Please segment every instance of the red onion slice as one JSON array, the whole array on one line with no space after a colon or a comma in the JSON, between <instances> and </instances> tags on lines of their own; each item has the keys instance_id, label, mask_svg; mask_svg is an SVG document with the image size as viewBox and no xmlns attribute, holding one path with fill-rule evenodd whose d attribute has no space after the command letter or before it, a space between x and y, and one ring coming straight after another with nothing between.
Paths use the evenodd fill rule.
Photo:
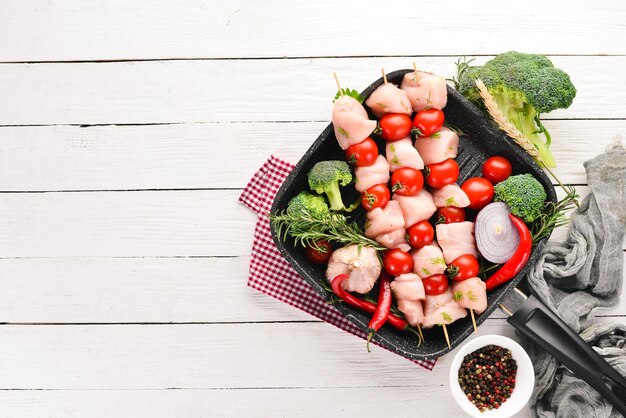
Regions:
<instances>
[{"instance_id":1,"label":"red onion slice","mask_svg":"<svg viewBox=\"0 0 626 418\"><path fill-rule=\"evenodd\" d=\"M509 215L510 212L508 206L502 202L496 202L488 205L481 210L478 214L475 223L475 236L478 249L481 255L489 261L499 264L504 263L510 259L519 245L520 238L518 232L510 220Z\"/></svg>"}]
</instances>

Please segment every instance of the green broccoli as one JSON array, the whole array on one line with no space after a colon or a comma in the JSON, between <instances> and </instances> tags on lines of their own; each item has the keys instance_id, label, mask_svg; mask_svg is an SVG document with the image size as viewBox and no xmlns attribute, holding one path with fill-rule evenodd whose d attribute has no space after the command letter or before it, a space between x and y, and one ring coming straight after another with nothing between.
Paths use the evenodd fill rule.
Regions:
<instances>
[{"instance_id":1,"label":"green broccoli","mask_svg":"<svg viewBox=\"0 0 626 418\"><path fill-rule=\"evenodd\" d=\"M482 80L502 111L524 136L531 140L538 151L543 165L554 168L555 162L550 150L551 137L541 122L540 115L560 108L564 109L570 106L576 94L576 89L565 72L554 67L550 59L542 55L507 52L497 56L482 66L471 66L466 62L458 62L458 91L471 101L482 105L482 100L475 84L476 79Z\"/></svg>"},{"instance_id":2,"label":"green broccoli","mask_svg":"<svg viewBox=\"0 0 626 418\"><path fill-rule=\"evenodd\" d=\"M343 202L340 190L339 185L344 186L348 184L352 181L352 175L349 167L346 162L337 160L332 160L328 161L322 161L315 164L308 174L308 181L310 188L318 193L325 193L329 202L330 209L335 211L342 210L349 212L353 210L358 206L359 200L349 207L346 207Z\"/></svg>"},{"instance_id":3,"label":"green broccoli","mask_svg":"<svg viewBox=\"0 0 626 418\"><path fill-rule=\"evenodd\" d=\"M315 195L303 191L289 201L286 212L291 216L308 216L317 219L322 219L330 214L328 206L325 200L322 196Z\"/></svg>"},{"instance_id":4,"label":"green broccoli","mask_svg":"<svg viewBox=\"0 0 626 418\"><path fill-rule=\"evenodd\" d=\"M512 176L494 186L495 195L494 200L506 203L509 207L511 213L521 218L526 222L532 222L541 215L544 210L547 196L544 188L539 181L534 178L530 173Z\"/></svg>"}]
</instances>

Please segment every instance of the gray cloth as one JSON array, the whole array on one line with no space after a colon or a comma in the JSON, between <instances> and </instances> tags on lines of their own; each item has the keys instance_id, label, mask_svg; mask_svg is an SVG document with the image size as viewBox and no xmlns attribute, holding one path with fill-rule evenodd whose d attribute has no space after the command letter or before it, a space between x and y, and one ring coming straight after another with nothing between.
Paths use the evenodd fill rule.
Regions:
<instances>
[{"instance_id":1,"label":"gray cloth","mask_svg":"<svg viewBox=\"0 0 626 418\"><path fill-rule=\"evenodd\" d=\"M592 311L596 308L615 306L619 300L623 279L624 252L622 248L626 226L626 150L617 143L601 155L585 163L590 192L573 214L569 232L566 242L548 245L532 271L528 275L529 284L533 292L587 342L591 344L614 367L622 374L626 376L626 323L612 324L610 319L596 320ZM531 410L537 417L579 417L583 418L603 417L621 417L619 413L593 389L583 381L575 377L555 359L530 342L525 343L535 367L536 385L531 402Z\"/></svg>"}]
</instances>

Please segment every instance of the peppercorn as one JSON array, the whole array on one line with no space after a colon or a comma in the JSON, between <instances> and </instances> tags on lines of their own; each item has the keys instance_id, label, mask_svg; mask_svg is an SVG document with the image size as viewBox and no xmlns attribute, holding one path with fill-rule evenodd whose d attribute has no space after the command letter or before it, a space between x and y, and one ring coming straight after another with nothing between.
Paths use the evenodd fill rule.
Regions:
<instances>
[{"instance_id":1,"label":"peppercorn","mask_svg":"<svg viewBox=\"0 0 626 418\"><path fill-rule=\"evenodd\" d=\"M458 379L459 385L469 401L473 404L482 412L489 410L496 409L510 397L515 385L515 380L517 369L517 363L512 357L510 350L494 345L487 345L465 356L458 372Z\"/></svg>"}]
</instances>

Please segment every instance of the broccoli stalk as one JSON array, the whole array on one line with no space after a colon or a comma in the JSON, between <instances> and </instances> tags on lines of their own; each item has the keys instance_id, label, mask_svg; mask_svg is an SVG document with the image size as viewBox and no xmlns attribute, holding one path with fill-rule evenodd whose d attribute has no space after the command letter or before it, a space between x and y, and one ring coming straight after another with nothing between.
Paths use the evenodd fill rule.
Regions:
<instances>
[{"instance_id":1,"label":"broccoli stalk","mask_svg":"<svg viewBox=\"0 0 626 418\"><path fill-rule=\"evenodd\" d=\"M569 108L576 94L576 90L568 75L560 69L555 68L550 60L542 55L509 52L499 55L482 66L470 66L468 62L457 62L458 78L456 82L459 92L471 101L483 105L475 84L477 79L482 79L501 110L523 135L531 141L539 153L541 162L547 168L555 167L554 159L549 149L551 137L541 122L540 115L561 108Z\"/></svg>"},{"instance_id":2,"label":"broccoli stalk","mask_svg":"<svg viewBox=\"0 0 626 418\"><path fill-rule=\"evenodd\" d=\"M308 181L310 188L320 194L324 193L328 199L330 209L336 211L345 211L350 212L356 208L360 202L360 198L348 207L344 206L339 185L344 186L349 184L352 180L352 175L349 167L347 163L343 161L334 160L317 162L308 174Z\"/></svg>"}]
</instances>

